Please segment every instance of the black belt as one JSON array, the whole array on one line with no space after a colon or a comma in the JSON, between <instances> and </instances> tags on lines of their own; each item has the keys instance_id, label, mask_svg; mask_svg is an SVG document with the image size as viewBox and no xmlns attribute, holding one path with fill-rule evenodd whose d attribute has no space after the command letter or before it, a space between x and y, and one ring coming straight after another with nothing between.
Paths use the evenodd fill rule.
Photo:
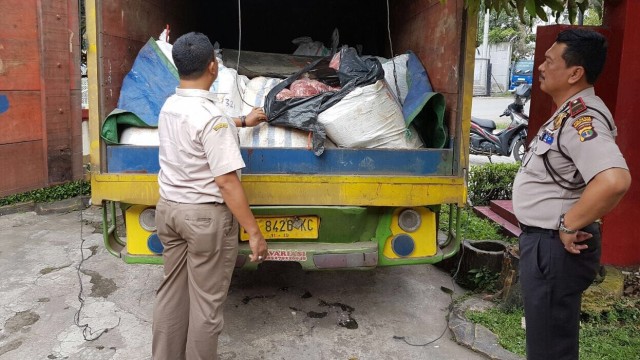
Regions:
<instances>
[{"instance_id":1,"label":"black belt","mask_svg":"<svg viewBox=\"0 0 640 360\"><path fill-rule=\"evenodd\" d=\"M222 202L213 202L193 203L186 203L178 202L166 199L161 197L160 199L166 202L174 204L187 205L223 205L226 203Z\"/></svg>"},{"instance_id":2,"label":"black belt","mask_svg":"<svg viewBox=\"0 0 640 360\"><path fill-rule=\"evenodd\" d=\"M538 233L553 234L557 234L559 230L550 229L546 229L538 227L531 226L520 223L519 222L519 226L522 231L526 233ZM593 223L586 226L580 230L594 234L596 231L599 232L599 226L601 222L597 221Z\"/></svg>"},{"instance_id":3,"label":"black belt","mask_svg":"<svg viewBox=\"0 0 640 360\"><path fill-rule=\"evenodd\" d=\"M540 233L551 234L558 233L558 230L548 229L526 225L519 222L519 226L523 233Z\"/></svg>"}]
</instances>

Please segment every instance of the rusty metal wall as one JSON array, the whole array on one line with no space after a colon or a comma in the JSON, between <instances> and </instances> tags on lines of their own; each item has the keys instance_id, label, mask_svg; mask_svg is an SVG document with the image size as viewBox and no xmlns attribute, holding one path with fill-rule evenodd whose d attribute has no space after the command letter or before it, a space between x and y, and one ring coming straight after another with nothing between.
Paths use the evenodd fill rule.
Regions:
<instances>
[{"instance_id":1,"label":"rusty metal wall","mask_svg":"<svg viewBox=\"0 0 640 360\"><path fill-rule=\"evenodd\" d=\"M80 87L80 51L77 0L3 0L0 4L0 81L0 167L4 173L0 178L0 197L80 178L82 174Z\"/></svg>"}]
</instances>

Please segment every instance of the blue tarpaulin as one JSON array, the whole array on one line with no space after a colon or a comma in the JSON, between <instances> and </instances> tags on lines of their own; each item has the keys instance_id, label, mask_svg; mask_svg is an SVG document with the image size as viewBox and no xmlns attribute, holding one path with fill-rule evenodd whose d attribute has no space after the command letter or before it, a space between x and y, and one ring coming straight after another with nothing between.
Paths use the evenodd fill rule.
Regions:
<instances>
[{"instance_id":1,"label":"blue tarpaulin","mask_svg":"<svg viewBox=\"0 0 640 360\"><path fill-rule=\"evenodd\" d=\"M157 127L160 110L167 98L175 93L175 89L179 84L179 78L176 67L165 56L157 45L155 40L151 38L140 51L129 73L124 78L117 107L114 111L107 116L102 128L102 136L108 143L118 143L121 126Z\"/></svg>"},{"instance_id":2,"label":"blue tarpaulin","mask_svg":"<svg viewBox=\"0 0 640 360\"><path fill-rule=\"evenodd\" d=\"M444 124L445 101L444 96L440 93L434 92L431 85L426 71L418 58L413 52L409 51L407 65L408 92L403 105L403 115L407 126L413 124L427 148L442 148L446 145L447 136Z\"/></svg>"}]
</instances>

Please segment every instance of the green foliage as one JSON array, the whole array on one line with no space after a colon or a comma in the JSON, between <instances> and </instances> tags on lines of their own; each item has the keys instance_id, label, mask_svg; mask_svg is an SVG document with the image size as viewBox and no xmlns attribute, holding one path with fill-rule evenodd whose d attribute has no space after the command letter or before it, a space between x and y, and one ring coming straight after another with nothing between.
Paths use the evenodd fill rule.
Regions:
<instances>
[{"instance_id":1,"label":"green foliage","mask_svg":"<svg viewBox=\"0 0 640 360\"><path fill-rule=\"evenodd\" d=\"M466 276L467 282L471 285L470 288L475 290L478 292L493 292L497 291L496 284L500 274L493 271L485 267L478 269L473 269L469 270Z\"/></svg>"},{"instance_id":2,"label":"green foliage","mask_svg":"<svg viewBox=\"0 0 640 360\"><path fill-rule=\"evenodd\" d=\"M637 335L640 330L640 299L632 299L624 298L614 306L612 311L601 316L581 321L580 338L580 360L589 360L640 359L640 339ZM510 351L520 355L525 355L525 332L521 328L521 318L524 312L520 309L510 312L504 312L497 307L483 312L471 311L466 312L467 318L475 323L482 324L498 336L500 345Z\"/></svg>"},{"instance_id":3,"label":"green foliage","mask_svg":"<svg viewBox=\"0 0 640 360\"><path fill-rule=\"evenodd\" d=\"M515 176L519 168L519 164L500 164L486 164L479 166L472 166L470 169L468 183L468 190L470 201L474 206L481 205L487 205L490 200L511 199L512 187ZM484 240L501 240L512 244L517 242L517 238L509 238L502 235L499 230L499 226L493 222L476 216L470 208L462 208L460 218L461 222L460 229L463 238L467 239ZM449 232L449 218L450 206L456 205L443 205L440 212L439 219L439 229L445 232ZM456 219L454 218L452 222L452 227L456 229Z\"/></svg>"},{"instance_id":4,"label":"green foliage","mask_svg":"<svg viewBox=\"0 0 640 360\"><path fill-rule=\"evenodd\" d=\"M512 28L494 28L489 31L488 37L489 35L489 43L493 44L503 42L508 42L512 39L518 36L519 34L517 30Z\"/></svg>"},{"instance_id":5,"label":"green foliage","mask_svg":"<svg viewBox=\"0 0 640 360\"><path fill-rule=\"evenodd\" d=\"M8 196L0 199L0 206L9 205L22 202L32 201L38 203L56 201L65 199L81 195L86 195L90 194L90 183L83 180L79 180L47 188L38 189L23 193Z\"/></svg>"},{"instance_id":6,"label":"green foliage","mask_svg":"<svg viewBox=\"0 0 640 360\"><path fill-rule=\"evenodd\" d=\"M535 40L535 36L532 31L532 23L529 19L523 24L519 19L517 15L513 13L501 12L502 13L491 12L490 17L488 40L490 44L494 44L504 42L511 42L512 46L512 59L516 61L521 59L530 58L533 56ZM478 35L478 44L482 42L483 33L479 30ZM483 20L483 15L479 17L480 24ZM526 19L530 18L527 13ZM479 29L483 26L479 24Z\"/></svg>"},{"instance_id":7,"label":"green foliage","mask_svg":"<svg viewBox=\"0 0 640 360\"><path fill-rule=\"evenodd\" d=\"M591 9L585 13L584 18L583 25L595 26L599 26L603 24L602 23L601 14L598 14L595 10Z\"/></svg>"},{"instance_id":8,"label":"green foliage","mask_svg":"<svg viewBox=\"0 0 640 360\"><path fill-rule=\"evenodd\" d=\"M474 206L483 205L487 205L490 200L496 200L511 199L513 182L520 164L506 164L499 163L495 164L487 164L480 166L471 166L469 173L468 185L469 199Z\"/></svg>"},{"instance_id":9,"label":"green foliage","mask_svg":"<svg viewBox=\"0 0 640 360\"><path fill-rule=\"evenodd\" d=\"M461 216L461 235L463 239L486 240L501 240L511 244L517 243L517 238L511 238L503 236L500 232L498 225L491 221L479 217L474 214L472 210L468 208L463 208ZM456 205L443 205L440 214L439 229L446 233L449 229L449 208ZM453 222L453 227L455 230L456 224L456 220L454 217Z\"/></svg>"},{"instance_id":10,"label":"green foliage","mask_svg":"<svg viewBox=\"0 0 640 360\"><path fill-rule=\"evenodd\" d=\"M602 6L603 0L466 0L466 6L471 13L476 13L483 9L489 9L499 14L503 12L511 14L515 12L523 24L531 21L531 17L536 17L545 22L549 22L549 17L555 17L557 22L559 18L567 12L570 24L575 24L577 17L578 11L585 12L589 9L593 10L602 18ZM551 13L546 13L548 8Z\"/></svg>"},{"instance_id":11,"label":"green foliage","mask_svg":"<svg viewBox=\"0 0 640 360\"><path fill-rule=\"evenodd\" d=\"M498 337L500 346L514 353L525 356L525 331L521 326L521 320L524 315L523 309L519 309L509 312L504 312L497 308L493 308L486 311L469 311L464 315L472 322L483 325L494 333Z\"/></svg>"}]
</instances>

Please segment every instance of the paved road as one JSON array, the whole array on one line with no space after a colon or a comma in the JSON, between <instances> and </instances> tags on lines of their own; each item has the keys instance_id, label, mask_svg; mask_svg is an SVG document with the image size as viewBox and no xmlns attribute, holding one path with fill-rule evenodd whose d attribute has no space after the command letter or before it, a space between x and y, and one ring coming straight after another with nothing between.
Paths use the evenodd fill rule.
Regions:
<instances>
[{"instance_id":1,"label":"paved road","mask_svg":"<svg viewBox=\"0 0 640 360\"><path fill-rule=\"evenodd\" d=\"M500 117L500 115L513 100L513 97L474 97L472 101L472 116L481 118L494 120L497 123L507 124L510 120L506 117ZM515 163L514 157L492 156L490 161L488 156L470 155L470 165L479 165L491 162L496 163ZM525 113L528 115L530 106L530 101L525 106Z\"/></svg>"},{"instance_id":2,"label":"paved road","mask_svg":"<svg viewBox=\"0 0 640 360\"><path fill-rule=\"evenodd\" d=\"M404 336L408 342L419 344L436 339L445 329L450 299L439 287L453 288L451 277L437 268L428 265L381 268L371 271L309 272L284 264L266 263L265 267L255 272L241 272L234 275L225 311L226 324L220 339L220 360L286 359L325 360L434 359L478 360L486 357L455 344L448 329L442 338L427 346L413 347L393 337ZM150 358L152 310L155 292L162 278L162 267L151 265L128 265L104 251L101 234L95 233L92 225L83 225L84 253L87 258L78 274L77 267L80 258L81 228L80 216L90 223L99 221L98 209L92 208L81 213L38 215L32 212L0 216L0 272L4 281L0 282L0 359L49 359L134 360ZM81 329L74 325L74 317L80 305L77 296L80 289L78 275L82 281L85 302L78 323L90 325L94 337L106 329L111 329L95 341L84 341Z\"/></svg>"},{"instance_id":3,"label":"paved road","mask_svg":"<svg viewBox=\"0 0 640 360\"><path fill-rule=\"evenodd\" d=\"M472 116L493 120L499 123L509 123L508 117L500 117L500 116L509 104L513 102L513 97L509 96L510 97L473 97L472 104ZM529 115L530 109L530 102L526 102L524 112Z\"/></svg>"}]
</instances>

